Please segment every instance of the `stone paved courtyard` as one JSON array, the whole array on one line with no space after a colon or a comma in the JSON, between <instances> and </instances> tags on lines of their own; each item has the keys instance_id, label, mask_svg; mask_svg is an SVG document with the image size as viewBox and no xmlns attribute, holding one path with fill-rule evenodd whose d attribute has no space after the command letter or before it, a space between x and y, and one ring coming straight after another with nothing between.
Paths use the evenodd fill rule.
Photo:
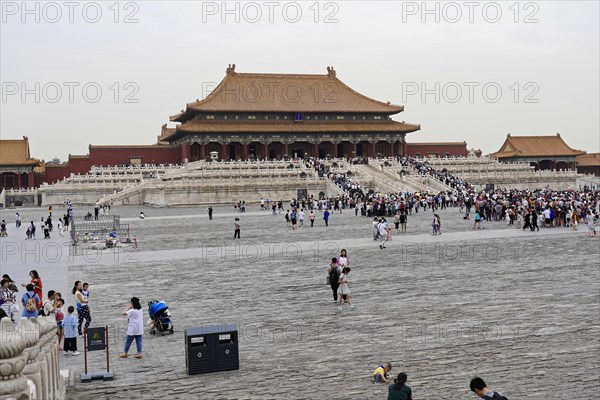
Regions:
<instances>
[{"instance_id":1,"label":"stone paved courtyard","mask_svg":"<svg viewBox=\"0 0 600 400\"><path fill-rule=\"evenodd\" d=\"M591 399L600 388L600 248L598 238L586 238L584 229L575 232L564 228L543 229L536 233L522 232L499 222L488 223L483 231L473 231L456 209L441 210L443 235L433 237L430 232L431 212L409 215L408 234L395 233L387 249L380 250L371 238L371 218L357 217L350 211L333 215L326 229L319 213L314 228L306 227L293 231L287 228L283 218L249 205L247 214L234 213L232 208L216 207L213 221L209 221L204 208L156 209L137 207L113 207L112 212L128 223L141 244L138 252L103 252L70 257L64 238L38 239L39 248L23 240L27 220L39 221L45 209L20 210L24 223L19 233L14 228L14 210L1 210L0 217L9 221L9 238L2 238L2 273L8 273L18 282L25 282L29 269L37 269L44 280L44 291L54 288L67 293L76 279L90 283L93 326L110 325L111 365L116 380L109 382L80 383L78 378L83 369L83 356L62 356L61 368L71 370L69 399L386 399L387 387L369 383L369 373L382 361L392 361L392 375L405 370L415 399L473 399L467 383L476 374L511 399ZM202 375L186 375L183 334L185 327L237 323L240 339L240 370ZM127 324L121 314L131 296L139 296L144 306L153 297L167 302L173 315L175 334L163 337L143 334L144 360L118 358ZM356 308L338 313L325 279L328 260L343 248L348 250L352 269L350 285ZM105 354L90 352L90 369L102 369ZM233 242L233 217L241 217L243 239ZM136 218L141 209L146 213L146 220ZM76 215L89 211L77 206ZM67 304L73 304L73 296L67 295Z\"/></svg>"}]
</instances>

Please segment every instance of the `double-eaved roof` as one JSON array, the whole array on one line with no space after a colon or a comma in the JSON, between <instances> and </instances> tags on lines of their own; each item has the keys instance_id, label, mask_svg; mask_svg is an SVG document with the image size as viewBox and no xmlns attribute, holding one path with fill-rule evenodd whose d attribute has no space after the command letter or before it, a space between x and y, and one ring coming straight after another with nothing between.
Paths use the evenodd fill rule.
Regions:
<instances>
[{"instance_id":1,"label":"double-eaved roof","mask_svg":"<svg viewBox=\"0 0 600 400\"><path fill-rule=\"evenodd\" d=\"M338 79L332 66L327 68L327 74L285 74L239 73L235 72L235 65L230 65L224 78L206 98L186 105L185 111L170 117L171 122L180 122L175 132L162 132L160 140L173 139L183 133L192 132L220 132L253 133L284 132L295 133L344 132L348 131L363 132L391 132L404 133L413 132L420 129L419 125L393 121L386 117L403 111L404 107L374 100L355 91ZM292 119L219 119L195 118L197 114L212 115L213 113L252 114L310 113L344 115L380 115L381 119L363 119L358 116L354 119L318 120L304 119L302 123L297 123Z\"/></svg>"},{"instance_id":2,"label":"double-eaved roof","mask_svg":"<svg viewBox=\"0 0 600 400\"><path fill-rule=\"evenodd\" d=\"M529 157L574 156L585 154L584 151L573 149L565 143L559 133L553 136L514 136L508 134L504 143L498 151L489 155L500 159L507 158Z\"/></svg>"},{"instance_id":3,"label":"double-eaved roof","mask_svg":"<svg viewBox=\"0 0 600 400\"><path fill-rule=\"evenodd\" d=\"M198 112L300 112L307 113L311 112L326 113L375 113L391 115L403 111L403 106L395 105L374 100L355 91L338 79L333 68L328 67L328 74L279 74L257 73L236 73L235 65L228 68L225 77L211 93L204 99L186 105L186 109L181 113L170 117L171 121L183 122L194 116Z\"/></svg>"}]
</instances>

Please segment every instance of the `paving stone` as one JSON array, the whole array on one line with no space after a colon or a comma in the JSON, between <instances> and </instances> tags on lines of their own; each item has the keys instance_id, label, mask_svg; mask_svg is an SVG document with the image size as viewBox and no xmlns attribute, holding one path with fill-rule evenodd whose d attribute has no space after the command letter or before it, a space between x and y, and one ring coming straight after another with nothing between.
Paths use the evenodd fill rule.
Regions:
<instances>
[{"instance_id":1,"label":"paving stone","mask_svg":"<svg viewBox=\"0 0 600 400\"><path fill-rule=\"evenodd\" d=\"M161 398L236 399L359 399L386 398L386 385L371 385L368 374L383 360L394 363L392 375L405 370L416 398L438 398L440 393L452 393L452 398L472 398L467 383L476 374L512 399L585 398L600 389L600 322L600 248L598 239L586 238L584 232L561 228L543 229L539 232L523 232L499 222L489 222L484 230L471 231L471 221L463 221L457 209L441 210L443 235L430 235L431 212L409 216L409 233L396 234L383 251L371 238L371 221L347 211L333 216L327 229L318 218L315 227L289 231L282 217L250 208L247 214L232 213L230 208L216 208L214 221L208 221L203 208L159 209L114 206L112 212L120 214L140 240L140 250L128 259L107 251L94 263L81 256L62 259L68 277L44 280L46 289L54 283L66 293L75 278L91 282L93 326L110 325L111 367L115 374L115 381L82 383L75 379L68 392L69 399ZM185 371L184 329L191 326L238 323L241 370L190 376ZM131 296L140 297L144 306L150 298L164 299L172 309L175 334L164 336L143 334L144 359L119 359L127 322L120 314ZM324 282L328 260L343 248L348 248L352 269L350 285L356 309L339 313L332 303L331 290ZM10 258L3 267L22 280L32 265ZM61 356L61 368L69 368L76 377L83 371L83 357ZM242 240L232 242L233 217L242 218ZM101 368L106 359L102 351L89 356L90 367ZM52 264L43 260L35 268L50 275ZM43 211L34 209L24 217L38 220ZM148 217L143 221L136 218L142 208ZM12 215L3 210L0 216L5 219Z\"/></svg>"}]
</instances>

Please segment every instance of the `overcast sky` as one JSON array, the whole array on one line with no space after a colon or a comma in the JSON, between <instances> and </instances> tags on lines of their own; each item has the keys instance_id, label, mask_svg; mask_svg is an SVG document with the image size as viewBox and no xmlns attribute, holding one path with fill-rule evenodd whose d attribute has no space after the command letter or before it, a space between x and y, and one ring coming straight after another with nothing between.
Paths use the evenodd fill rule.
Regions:
<instances>
[{"instance_id":1,"label":"overcast sky","mask_svg":"<svg viewBox=\"0 0 600 400\"><path fill-rule=\"evenodd\" d=\"M425 10L422 2L277 2L227 2L228 14L220 2L162 1L120 2L77 3L73 9L61 2L52 3L30 2L28 14L20 2L3 1L0 50L2 92L0 132L2 139L29 137L33 157L49 160L56 156L63 160L70 154L87 154L89 144L154 144L162 126L189 102L206 96L206 91L224 77L227 64L235 63L237 72L326 74L326 66L334 66L339 79L368 97L406 106L394 119L422 125L420 131L408 135L408 142L437 141L467 141L468 147L481 148L485 154L498 150L507 135L552 135L559 132L571 147L592 152L600 152L599 99L599 1L483 2L428 2Z\"/></svg>"}]
</instances>

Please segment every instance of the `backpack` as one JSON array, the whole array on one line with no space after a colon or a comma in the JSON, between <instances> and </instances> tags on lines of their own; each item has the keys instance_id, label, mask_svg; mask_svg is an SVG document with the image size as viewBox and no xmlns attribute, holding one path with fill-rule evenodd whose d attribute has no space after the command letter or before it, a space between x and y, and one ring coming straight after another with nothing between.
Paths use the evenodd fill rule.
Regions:
<instances>
[{"instance_id":1,"label":"backpack","mask_svg":"<svg viewBox=\"0 0 600 400\"><path fill-rule=\"evenodd\" d=\"M43 316L47 316L45 312L45 305L49 303L51 301L47 300L43 305L39 313L39 315Z\"/></svg>"},{"instance_id":2,"label":"backpack","mask_svg":"<svg viewBox=\"0 0 600 400\"><path fill-rule=\"evenodd\" d=\"M337 284L339 281L340 274L339 267L336 266L335 268L332 268L329 274L329 280L331 284Z\"/></svg>"},{"instance_id":3,"label":"backpack","mask_svg":"<svg viewBox=\"0 0 600 400\"><path fill-rule=\"evenodd\" d=\"M56 321L63 321L64 319L64 315L61 311L57 310L55 314L55 317Z\"/></svg>"},{"instance_id":4,"label":"backpack","mask_svg":"<svg viewBox=\"0 0 600 400\"><path fill-rule=\"evenodd\" d=\"M27 292L26 296L27 294L28 299L25 306L26 310L31 313L37 311L37 305L35 299L35 294L32 298Z\"/></svg>"},{"instance_id":5,"label":"backpack","mask_svg":"<svg viewBox=\"0 0 600 400\"><path fill-rule=\"evenodd\" d=\"M492 397L486 396L483 398L490 400L508 400L506 397L497 392L493 392L493 393Z\"/></svg>"}]
</instances>

